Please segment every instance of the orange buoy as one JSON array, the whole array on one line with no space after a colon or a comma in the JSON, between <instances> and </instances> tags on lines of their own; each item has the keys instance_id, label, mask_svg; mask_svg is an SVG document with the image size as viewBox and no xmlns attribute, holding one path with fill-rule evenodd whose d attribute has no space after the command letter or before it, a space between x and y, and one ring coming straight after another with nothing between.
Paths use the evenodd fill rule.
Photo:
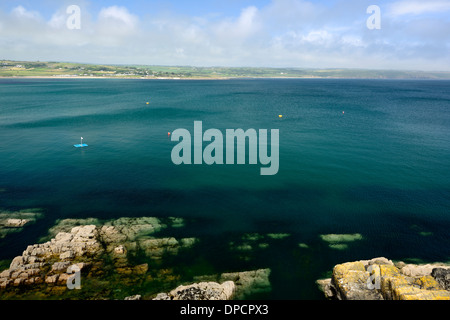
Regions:
<instances>
[{"instance_id":1,"label":"orange buoy","mask_svg":"<svg viewBox=\"0 0 450 320\"><path fill-rule=\"evenodd\" d=\"M172 133L168 132L168 136L172 135L170 134Z\"/></svg>"}]
</instances>

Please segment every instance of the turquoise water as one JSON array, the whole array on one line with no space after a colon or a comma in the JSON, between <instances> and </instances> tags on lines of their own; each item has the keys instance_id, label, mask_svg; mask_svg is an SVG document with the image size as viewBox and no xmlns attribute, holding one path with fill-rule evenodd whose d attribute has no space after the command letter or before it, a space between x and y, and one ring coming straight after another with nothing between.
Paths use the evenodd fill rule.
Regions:
<instances>
[{"instance_id":1,"label":"turquoise water","mask_svg":"<svg viewBox=\"0 0 450 320\"><path fill-rule=\"evenodd\" d=\"M181 262L187 265L207 261L208 271L239 271L254 268L271 268L272 291L266 298L321 299L314 283L337 263L383 256L393 259L421 259L425 261L450 261L450 81L401 81L379 80L281 79L209 81L135 80L74 80L0 79L0 209L45 208L45 217L24 231L0 240L0 259L11 259L44 234L56 219L94 217L105 219L127 216L183 217L189 221L179 234L203 238L194 255ZM195 120L203 121L203 129L280 129L280 167L277 176L260 176L260 165L173 165L170 155L175 144L167 135L178 128L193 130ZM245 233L286 233L290 236L272 244L265 250L255 250L249 259L241 260L227 251L227 243ZM349 244L346 250L332 249L319 236L331 233L360 233L364 239ZM81 149L73 147L82 137L89 147ZM299 243L307 244L308 248L298 247Z\"/></svg>"}]
</instances>

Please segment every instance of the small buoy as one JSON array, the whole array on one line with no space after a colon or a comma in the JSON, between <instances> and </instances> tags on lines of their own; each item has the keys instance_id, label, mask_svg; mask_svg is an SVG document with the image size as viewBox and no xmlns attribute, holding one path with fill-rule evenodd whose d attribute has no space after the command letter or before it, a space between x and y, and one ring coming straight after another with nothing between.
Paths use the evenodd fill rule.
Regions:
<instances>
[{"instance_id":1,"label":"small buoy","mask_svg":"<svg viewBox=\"0 0 450 320\"><path fill-rule=\"evenodd\" d=\"M149 102L146 102L147 105L149 105Z\"/></svg>"},{"instance_id":2,"label":"small buoy","mask_svg":"<svg viewBox=\"0 0 450 320\"><path fill-rule=\"evenodd\" d=\"M343 112L342 110L342 114L345 114L344 110Z\"/></svg>"},{"instance_id":3,"label":"small buoy","mask_svg":"<svg viewBox=\"0 0 450 320\"><path fill-rule=\"evenodd\" d=\"M284 115L279 115L279 118L282 118L283 116Z\"/></svg>"},{"instance_id":4,"label":"small buoy","mask_svg":"<svg viewBox=\"0 0 450 320\"><path fill-rule=\"evenodd\" d=\"M172 135L171 134L171 132L168 132L168 136Z\"/></svg>"}]
</instances>

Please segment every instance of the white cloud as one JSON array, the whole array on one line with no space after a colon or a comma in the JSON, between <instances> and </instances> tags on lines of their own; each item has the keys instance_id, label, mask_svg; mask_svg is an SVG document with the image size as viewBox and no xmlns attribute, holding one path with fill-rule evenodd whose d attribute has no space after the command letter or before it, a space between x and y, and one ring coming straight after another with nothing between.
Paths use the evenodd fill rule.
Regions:
<instances>
[{"instance_id":1,"label":"white cloud","mask_svg":"<svg viewBox=\"0 0 450 320\"><path fill-rule=\"evenodd\" d=\"M253 6L246 8L242 11L237 23L237 27L242 31L245 33L251 33L257 29L256 22L255 24L256 17L258 13L258 8L257 8Z\"/></svg>"},{"instance_id":2,"label":"white cloud","mask_svg":"<svg viewBox=\"0 0 450 320\"><path fill-rule=\"evenodd\" d=\"M50 20L49 22L48 20L48 25L54 28L59 28L66 27L66 25L67 15L61 12L57 12L53 14Z\"/></svg>"},{"instance_id":3,"label":"white cloud","mask_svg":"<svg viewBox=\"0 0 450 320\"><path fill-rule=\"evenodd\" d=\"M428 13L437 13L450 10L450 1L440 0L426 0L428 1L420 0L422 1L414 0L407 1L400 1L393 3L389 6L389 14L395 16L399 16L411 14L414 15L418 15Z\"/></svg>"},{"instance_id":4,"label":"white cloud","mask_svg":"<svg viewBox=\"0 0 450 320\"><path fill-rule=\"evenodd\" d=\"M137 16L129 12L126 7L112 6L110 7L103 8L99 11L97 24L93 26L93 36L98 45L103 45L108 47L115 46L126 46L127 42L138 35L138 26L139 20Z\"/></svg>"},{"instance_id":5,"label":"white cloud","mask_svg":"<svg viewBox=\"0 0 450 320\"><path fill-rule=\"evenodd\" d=\"M333 40L333 36L326 30L314 30L301 37L302 41L316 45L326 45L331 41Z\"/></svg>"},{"instance_id":6,"label":"white cloud","mask_svg":"<svg viewBox=\"0 0 450 320\"><path fill-rule=\"evenodd\" d=\"M210 25L218 42L223 41L230 44L234 42L236 44L254 35L260 30L261 26L258 17L259 9L253 6L251 6L241 10L241 13L238 19L233 20L229 19L222 20L217 23L210 23Z\"/></svg>"},{"instance_id":7,"label":"white cloud","mask_svg":"<svg viewBox=\"0 0 450 320\"><path fill-rule=\"evenodd\" d=\"M127 8L123 7L115 6L110 6L112 7L102 8L98 16L100 22L108 22L113 24L121 23L120 27L124 27L128 28L133 29L137 26L138 21L138 17L130 13Z\"/></svg>"},{"instance_id":8,"label":"white cloud","mask_svg":"<svg viewBox=\"0 0 450 320\"><path fill-rule=\"evenodd\" d=\"M349 45L355 47L365 47L367 46L361 38L362 37L351 35L344 35L343 37L342 35L341 42L345 45Z\"/></svg>"},{"instance_id":9,"label":"white cloud","mask_svg":"<svg viewBox=\"0 0 450 320\"><path fill-rule=\"evenodd\" d=\"M38 12L34 11L30 11L24 8L24 7L20 5L16 7L15 6L11 12L12 15L18 18L24 18L29 19L40 20L41 18L40 14Z\"/></svg>"}]
</instances>

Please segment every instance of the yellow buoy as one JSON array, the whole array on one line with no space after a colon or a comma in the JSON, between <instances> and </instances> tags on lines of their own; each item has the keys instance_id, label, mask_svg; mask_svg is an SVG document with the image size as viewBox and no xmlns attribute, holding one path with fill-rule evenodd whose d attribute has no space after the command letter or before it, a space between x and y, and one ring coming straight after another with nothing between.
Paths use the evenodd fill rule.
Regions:
<instances>
[{"instance_id":1,"label":"yellow buoy","mask_svg":"<svg viewBox=\"0 0 450 320\"><path fill-rule=\"evenodd\" d=\"M146 102L147 105L149 105L149 102Z\"/></svg>"},{"instance_id":2,"label":"yellow buoy","mask_svg":"<svg viewBox=\"0 0 450 320\"><path fill-rule=\"evenodd\" d=\"M279 118L282 118L283 116L284 115L279 115Z\"/></svg>"}]
</instances>

